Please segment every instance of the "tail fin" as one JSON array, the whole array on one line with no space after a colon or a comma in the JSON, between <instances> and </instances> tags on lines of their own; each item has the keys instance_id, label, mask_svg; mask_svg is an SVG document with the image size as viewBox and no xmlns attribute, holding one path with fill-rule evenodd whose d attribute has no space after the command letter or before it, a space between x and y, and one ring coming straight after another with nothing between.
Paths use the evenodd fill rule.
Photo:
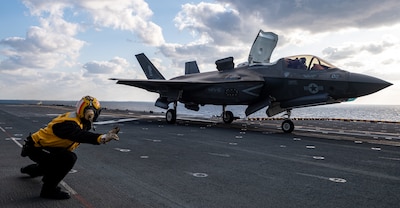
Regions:
<instances>
[{"instance_id":1,"label":"tail fin","mask_svg":"<svg viewBox=\"0 0 400 208\"><path fill-rule=\"evenodd\" d=\"M140 54L135 55L145 74L148 79L152 79L165 80L165 79L163 76L152 63L146 56L144 53L140 53Z\"/></svg>"},{"instance_id":2,"label":"tail fin","mask_svg":"<svg viewBox=\"0 0 400 208\"><path fill-rule=\"evenodd\" d=\"M190 62L186 62L185 65L185 74L192 74L199 73L199 69L197 64L196 61L192 61Z\"/></svg>"}]
</instances>

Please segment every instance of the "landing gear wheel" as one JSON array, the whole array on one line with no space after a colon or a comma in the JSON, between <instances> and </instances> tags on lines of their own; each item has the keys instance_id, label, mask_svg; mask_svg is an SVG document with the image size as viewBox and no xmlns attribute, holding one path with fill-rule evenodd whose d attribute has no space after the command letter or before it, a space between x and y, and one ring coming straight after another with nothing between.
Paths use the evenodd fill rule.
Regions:
<instances>
[{"instance_id":1,"label":"landing gear wheel","mask_svg":"<svg viewBox=\"0 0 400 208\"><path fill-rule=\"evenodd\" d=\"M291 120L287 119L288 120L283 121L281 127L284 133L291 133L294 129L294 124Z\"/></svg>"},{"instance_id":2,"label":"landing gear wheel","mask_svg":"<svg viewBox=\"0 0 400 208\"><path fill-rule=\"evenodd\" d=\"M174 124L176 121L176 111L172 109L169 109L166 113L166 122L170 124Z\"/></svg>"},{"instance_id":3,"label":"landing gear wheel","mask_svg":"<svg viewBox=\"0 0 400 208\"><path fill-rule=\"evenodd\" d=\"M223 119L224 123L229 124L233 122L234 118L234 116L232 112L230 111L227 111L223 112Z\"/></svg>"}]
</instances>

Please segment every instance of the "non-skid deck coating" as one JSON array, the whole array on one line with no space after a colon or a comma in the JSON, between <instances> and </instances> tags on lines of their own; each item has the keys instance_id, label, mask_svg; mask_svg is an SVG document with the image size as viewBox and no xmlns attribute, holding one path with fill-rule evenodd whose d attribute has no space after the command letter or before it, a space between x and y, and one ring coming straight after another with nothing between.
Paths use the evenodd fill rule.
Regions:
<instances>
[{"instance_id":1,"label":"non-skid deck coating","mask_svg":"<svg viewBox=\"0 0 400 208\"><path fill-rule=\"evenodd\" d=\"M397 125L381 123L328 121L294 121L296 128L293 134L283 134L280 130L280 121L255 121L239 120L228 126L214 119L204 123L203 119L181 120L175 125L166 124L162 115L120 111L103 111L101 118L103 125L96 125L96 132L105 132L117 125L121 127L120 141L102 145L82 144L77 150L78 160L73 169L60 186L73 194L71 199L62 201L43 199L39 197L41 178L29 178L19 173L19 168L32 162L28 159L20 157L20 146L27 135L46 125L53 117L72 109L67 107L56 106L0 105L0 168L0 207L255 207L397 207L400 203L400 156ZM109 120L125 122L116 124Z\"/></svg>"}]
</instances>

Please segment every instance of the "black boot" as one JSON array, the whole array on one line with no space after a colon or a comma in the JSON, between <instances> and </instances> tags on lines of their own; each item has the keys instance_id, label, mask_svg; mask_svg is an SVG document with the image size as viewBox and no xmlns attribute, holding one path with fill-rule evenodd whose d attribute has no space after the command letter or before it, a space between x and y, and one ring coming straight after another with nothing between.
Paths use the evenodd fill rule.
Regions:
<instances>
[{"instance_id":1,"label":"black boot","mask_svg":"<svg viewBox=\"0 0 400 208\"><path fill-rule=\"evenodd\" d=\"M59 200L68 199L71 197L69 193L61 190L61 188L57 187L51 187L45 185L45 183L42 187L41 194L40 192L40 197L50 199L55 199Z\"/></svg>"},{"instance_id":2,"label":"black boot","mask_svg":"<svg viewBox=\"0 0 400 208\"><path fill-rule=\"evenodd\" d=\"M20 169L21 173L26 174L28 174L30 177L35 178L33 177L43 176L43 172L39 166L38 164L32 164L30 165L29 165Z\"/></svg>"}]
</instances>

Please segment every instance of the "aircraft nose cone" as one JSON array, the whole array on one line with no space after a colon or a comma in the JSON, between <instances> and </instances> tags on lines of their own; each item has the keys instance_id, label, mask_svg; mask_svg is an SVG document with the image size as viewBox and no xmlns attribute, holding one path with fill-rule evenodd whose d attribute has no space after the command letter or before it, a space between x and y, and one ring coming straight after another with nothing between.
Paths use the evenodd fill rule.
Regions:
<instances>
[{"instance_id":1,"label":"aircraft nose cone","mask_svg":"<svg viewBox=\"0 0 400 208\"><path fill-rule=\"evenodd\" d=\"M356 97L367 95L381 90L387 87L392 85L392 83L390 83L384 80L374 77L366 75L354 73L350 73L349 80L349 87Z\"/></svg>"}]
</instances>

